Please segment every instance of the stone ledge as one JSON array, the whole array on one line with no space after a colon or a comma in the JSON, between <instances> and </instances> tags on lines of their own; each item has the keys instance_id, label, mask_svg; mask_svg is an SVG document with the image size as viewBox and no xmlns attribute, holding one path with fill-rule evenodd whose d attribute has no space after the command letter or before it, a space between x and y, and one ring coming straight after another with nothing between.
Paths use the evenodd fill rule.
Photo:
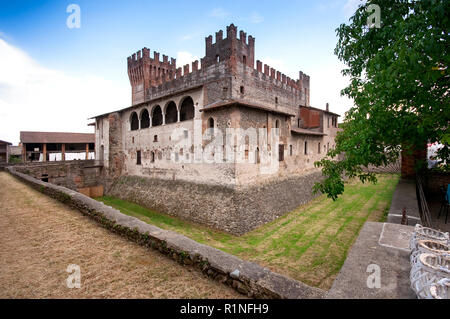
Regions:
<instances>
[{"instance_id":1,"label":"stone ledge","mask_svg":"<svg viewBox=\"0 0 450 319\"><path fill-rule=\"evenodd\" d=\"M246 261L212 247L199 243L175 232L164 230L144 222L134 217L128 216L115 209L75 191L63 187L40 181L28 175L18 172L12 167L6 167L9 173L27 183L37 190L70 206L77 209L86 215L94 219L105 227L142 245L156 249L174 259L182 265L191 265L203 272L207 276L232 287L241 293L253 298L281 298L286 299L323 298L325 294L323 290L308 286L303 283L273 272L254 263Z\"/></svg>"},{"instance_id":2,"label":"stone ledge","mask_svg":"<svg viewBox=\"0 0 450 319\"><path fill-rule=\"evenodd\" d=\"M396 224L400 224L402 219L402 213L404 207L406 209L406 213L408 220L408 225L414 225L421 222L418 202L416 194L415 180L400 179L398 183L394 192L388 216L387 217L387 222Z\"/></svg>"}]
</instances>

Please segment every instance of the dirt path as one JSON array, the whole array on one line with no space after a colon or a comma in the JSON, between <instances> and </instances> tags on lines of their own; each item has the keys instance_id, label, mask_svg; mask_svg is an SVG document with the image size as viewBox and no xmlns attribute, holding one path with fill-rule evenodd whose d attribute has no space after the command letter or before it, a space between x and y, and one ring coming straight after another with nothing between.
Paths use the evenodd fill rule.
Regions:
<instances>
[{"instance_id":1,"label":"dirt path","mask_svg":"<svg viewBox=\"0 0 450 319\"><path fill-rule=\"evenodd\" d=\"M230 288L204 277L201 273L189 267L184 267L157 252L144 248L108 231L77 211L66 206L59 202L36 191L4 172L0 172L0 298L241 298L242 296ZM81 273L81 288L68 289L66 282L69 274L66 270L69 264L79 265Z\"/></svg>"}]
</instances>

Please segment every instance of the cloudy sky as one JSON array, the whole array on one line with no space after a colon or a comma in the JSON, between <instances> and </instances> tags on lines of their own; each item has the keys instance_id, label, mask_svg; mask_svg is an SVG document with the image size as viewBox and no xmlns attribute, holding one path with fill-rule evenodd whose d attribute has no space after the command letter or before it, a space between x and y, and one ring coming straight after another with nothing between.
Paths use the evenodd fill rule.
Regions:
<instances>
[{"instance_id":1,"label":"cloudy sky","mask_svg":"<svg viewBox=\"0 0 450 319\"><path fill-rule=\"evenodd\" d=\"M126 57L144 46L177 59L177 66L183 65L205 55L205 37L233 23L256 38L255 51L256 58L297 80L299 70L311 76L311 106L323 108L328 101L332 111L342 114L352 106L352 101L340 96L340 90L346 86L347 80L339 74L343 66L333 53L337 41L335 30L340 24L347 22L361 0L277 1L145 1L37 1L1 1L0 6L0 139L18 144L20 130L79 132L93 132L92 127L87 127L89 117L129 106L131 101L131 91L126 68ZM80 28L67 28L67 19L71 13L67 13L67 7L73 3L80 7Z\"/></svg>"}]
</instances>

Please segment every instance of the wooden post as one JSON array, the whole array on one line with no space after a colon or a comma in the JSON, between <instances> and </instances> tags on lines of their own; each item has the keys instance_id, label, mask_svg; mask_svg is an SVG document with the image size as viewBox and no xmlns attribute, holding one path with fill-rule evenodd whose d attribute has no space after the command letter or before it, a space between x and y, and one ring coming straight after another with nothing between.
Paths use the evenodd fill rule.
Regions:
<instances>
[{"instance_id":1,"label":"wooden post","mask_svg":"<svg viewBox=\"0 0 450 319\"><path fill-rule=\"evenodd\" d=\"M27 159L26 146L26 144L23 144L22 147L22 162L25 163L26 163Z\"/></svg>"},{"instance_id":2,"label":"wooden post","mask_svg":"<svg viewBox=\"0 0 450 319\"><path fill-rule=\"evenodd\" d=\"M62 161L65 161L65 143L63 143L62 146Z\"/></svg>"},{"instance_id":3,"label":"wooden post","mask_svg":"<svg viewBox=\"0 0 450 319\"><path fill-rule=\"evenodd\" d=\"M84 159L88 160L89 158L89 143L86 143L86 158Z\"/></svg>"},{"instance_id":4,"label":"wooden post","mask_svg":"<svg viewBox=\"0 0 450 319\"><path fill-rule=\"evenodd\" d=\"M46 162L47 149L47 145L45 142L43 145L43 162Z\"/></svg>"}]
</instances>

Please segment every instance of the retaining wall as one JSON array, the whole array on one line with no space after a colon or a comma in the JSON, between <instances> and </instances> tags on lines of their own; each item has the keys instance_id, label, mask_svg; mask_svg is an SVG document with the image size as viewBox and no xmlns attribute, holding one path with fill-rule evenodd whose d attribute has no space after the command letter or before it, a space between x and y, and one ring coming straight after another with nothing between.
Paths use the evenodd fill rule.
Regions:
<instances>
[{"instance_id":1,"label":"retaining wall","mask_svg":"<svg viewBox=\"0 0 450 319\"><path fill-rule=\"evenodd\" d=\"M111 186L106 190L106 194L136 203L149 209L168 214L237 235L241 235L257 227L273 220L312 200L316 196L312 191L313 184L322 178L321 172L315 172L301 176L291 177L245 187L231 187L219 185L200 184L179 180L166 180L136 176L122 176L114 180Z\"/></svg>"},{"instance_id":2,"label":"retaining wall","mask_svg":"<svg viewBox=\"0 0 450 319\"><path fill-rule=\"evenodd\" d=\"M76 209L95 220L105 227L140 244L157 250L184 265L190 265L203 272L207 276L232 287L241 293L253 298L287 298L291 299L304 298L323 298L324 291L304 284L300 282L275 273L254 263L242 260L234 256L214 248L196 242L184 236L172 231L163 230L155 226L146 223L136 218L126 215L115 209L72 190L36 179L28 175L18 172L11 166L6 169L14 176L30 185L37 190L54 198Z\"/></svg>"}]
</instances>

